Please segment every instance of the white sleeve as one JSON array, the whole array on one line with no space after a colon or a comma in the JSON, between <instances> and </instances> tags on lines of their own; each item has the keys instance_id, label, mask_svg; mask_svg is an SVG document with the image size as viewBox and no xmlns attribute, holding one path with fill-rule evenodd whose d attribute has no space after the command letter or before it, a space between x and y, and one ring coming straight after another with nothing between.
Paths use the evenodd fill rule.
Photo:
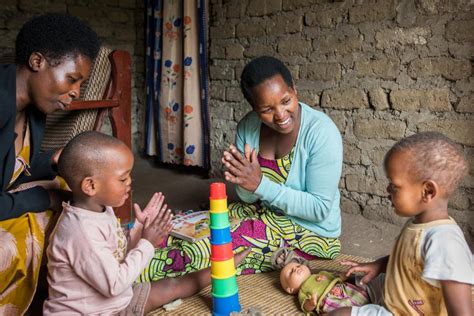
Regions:
<instances>
[{"instance_id":1,"label":"white sleeve","mask_svg":"<svg viewBox=\"0 0 474 316\"><path fill-rule=\"evenodd\" d=\"M79 241L76 245L76 250L71 259L72 268L79 277L103 295L107 297L113 297L121 293L131 287L133 283L154 255L154 248L150 242L144 239L140 239L135 248L131 249L127 254L123 262L119 262L107 246L107 242L99 237L95 238L91 238L91 236L79 236L75 239Z\"/></svg>"},{"instance_id":2,"label":"white sleeve","mask_svg":"<svg viewBox=\"0 0 474 316\"><path fill-rule=\"evenodd\" d=\"M474 284L474 280L473 257L461 230L458 225L441 225L426 230L421 242L421 256L424 262L423 278L433 286L440 287L439 281L443 280L447 280L470 284Z\"/></svg>"}]
</instances>

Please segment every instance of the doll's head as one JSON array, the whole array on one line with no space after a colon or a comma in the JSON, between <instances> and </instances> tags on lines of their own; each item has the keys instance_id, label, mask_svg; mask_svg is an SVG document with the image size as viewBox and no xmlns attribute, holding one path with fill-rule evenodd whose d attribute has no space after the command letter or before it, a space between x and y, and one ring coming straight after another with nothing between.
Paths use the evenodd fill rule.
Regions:
<instances>
[{"instance_id":1,"label":"doll's head","mask_svg":"<svg viewBox=\"0 0 474 316\"><path fill-rule=\"evenodd\" d=\"M311 276L311 271L307 265L296 262L291 262L286 265L282 268L280 275L280 281L281 285L285 292L289 294L296 295L298 292L302 284L307 278Z\"/></svg>"}]
</instances>

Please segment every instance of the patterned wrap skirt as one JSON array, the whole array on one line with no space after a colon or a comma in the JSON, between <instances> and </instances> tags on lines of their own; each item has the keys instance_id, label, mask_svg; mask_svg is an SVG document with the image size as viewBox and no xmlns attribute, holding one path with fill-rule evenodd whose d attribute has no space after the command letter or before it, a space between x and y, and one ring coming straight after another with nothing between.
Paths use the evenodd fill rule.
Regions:
<instances>
[{"instance_id":1,"label":"patterned wrap skirt","mask_svg":"<svg viewBox=\"0 0 474 316\"><path fill-rule=\"evenodd\" d=\"M261 208L257 205L238 202L229 204L229 216L241 218L240 224L235 226L230 230L234 252L238 253L246 247L252 247L251 253L243 260L237 270L237 274L251 274L272 271L271 257L273 252L284 246L294 250L300 256L307 259L321 258L334 259L340 252L340 242L338 238L330 238L322 237L294 223L283 214L279 214L266 208ZM210 266L210 239L206 238L193 243L169 235L160 248L156 248L154 257L149 265L139 277L139 281L152 281L161 279L165 277L174 277L206 268Z\"/></svg>"}]
</instances>

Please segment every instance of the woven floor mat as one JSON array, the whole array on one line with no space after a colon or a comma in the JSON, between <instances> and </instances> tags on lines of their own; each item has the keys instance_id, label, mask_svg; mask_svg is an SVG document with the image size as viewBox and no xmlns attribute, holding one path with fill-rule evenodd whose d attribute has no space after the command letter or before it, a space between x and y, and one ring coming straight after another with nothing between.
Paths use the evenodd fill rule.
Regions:
<instances>
[{"instance_id":1,"label":"woven floor mat","mask_svg":"<svg viewBox=\"0 0 474 316\"><path fill-rule=\"evenodd\" d=\"M259 311L264 315L291 315L302 314L297 302L297 297L289 295L283 292L279 284L279 271L274 272L258 274L238 276L237 280L239 291L239 300L242 307L242 316L250 308ZM211 287L209 286L196 295L183 300L183 304L173 311L167 312L162 308L148 314L148 316L163 315L210 315L212 306ZM338 256L335 260L314 260L309 263L313 270L319 270L336 271L341 272L348 269L339 264L343 260L351 260L359 262L365 262L372 261L372 259L342 254Z\"/></svg>"}]
</instances>

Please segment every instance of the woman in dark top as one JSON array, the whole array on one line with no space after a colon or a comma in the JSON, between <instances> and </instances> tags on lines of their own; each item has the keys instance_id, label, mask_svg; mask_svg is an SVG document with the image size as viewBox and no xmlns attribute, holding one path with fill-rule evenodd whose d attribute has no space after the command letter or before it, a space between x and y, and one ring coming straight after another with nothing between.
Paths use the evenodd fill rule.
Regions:
<instances>
[{"instance_id":1,"label":"woman in dark top","mask_svg":"<svg viewBox=\"0 0 474 316\"><path fill-rule=\"evenodd\" d=\"M38 280L39 269L43 254L45 235L52 213L61 210L61 203L69 196L66 192L43 184L35 184L35 181L55 179L56 174L55 167L62 149L40 152L46 115L56 110L63 110L75 99L79 97L81 84L89 77L91 65L100 47L100 42L95 32L76 18L70 16L57 14L47 14L32 19L23 26L16 39L15 65L0 65L0 245L0 305L19 314L23 314L31 303Z\"/></svg>"}]
</instances>

